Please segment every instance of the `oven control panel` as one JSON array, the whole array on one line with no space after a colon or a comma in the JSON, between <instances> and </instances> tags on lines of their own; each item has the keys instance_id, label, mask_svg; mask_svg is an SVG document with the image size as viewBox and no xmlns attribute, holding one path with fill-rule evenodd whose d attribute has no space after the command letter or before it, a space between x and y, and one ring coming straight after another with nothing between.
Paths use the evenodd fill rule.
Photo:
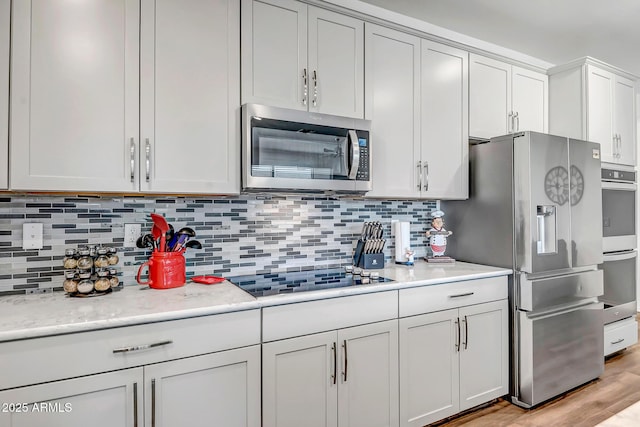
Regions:
<instances>
[{"instance_id":1,"label":"oven control panel","mask_svg":"<svg viewBox=\"0 0 640 427\"><path fill-rule=\"evenodd\" d=\"M604 169L604 167L601 171L601 179L607 181L627 182L634 183L636 182L636 173L632 171L625 171L609 169Z\"/></svg>"}]
</instances>

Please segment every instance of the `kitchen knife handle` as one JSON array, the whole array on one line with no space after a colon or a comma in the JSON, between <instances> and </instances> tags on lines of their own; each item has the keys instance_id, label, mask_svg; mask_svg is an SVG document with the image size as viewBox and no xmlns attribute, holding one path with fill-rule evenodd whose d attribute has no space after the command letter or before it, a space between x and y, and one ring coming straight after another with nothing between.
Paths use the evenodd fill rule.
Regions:
<instances>
[{"instance_id":1,"label":"kitchen knife handle","mask_svg":"<svg viewBox=\"0 0 640 427\"><path fill-rule=\"evenodd\" d=\"M360 161L360 150L358 138L357 134L355 130L348 130L348 140L351 141L351 165L348 176L349 179L352 180L356 179Z\"/></svg>"},{"instance_id":2,"label":"kitchen knife handle","mask_svg":"<svg viewBox=\"0 0 640 427\"><path fill-rule=\"evenodd\" d=\"M165 341L157 342L157 343L138 345L140 346L133 346L114 349L113 352L114 354L119 353L124 353L137 351L144 350L151 348L172 344L174 342L171 340L167 340Z\"/></svg>"},{"instance_id":3,"label":"kitchen knife handle","mask_svg":"<svg viewBox=\"0 0 640 427\"><path fill-rule=\"evenodd\" d=\"M134 420L134 424L133 422L134 427L138 427L138 400L137 387L137 383L136 381L133 385L133 404Z\"/></svg>"},{"instance_id":4,"label":"kitchen knife handle","mask_svg":"<svg viewBox=\"0 0 640 427\"><path fill-rule=\"evenodd\" d=\"M313 82L314 86L313 93L313 99L312 103L315 108L317 105L318 93L317 74L316 70L314 70L313 73Z\"/></svg>"},{"instance_id":5,"label":"kitchen knife handle","mask_svg":"<svg viewBox=\"0 0 640 427\"><path fill-rule=\"evenodd\" d=\"M303 80L303 97L302 102L305 107L307 104L308 89L307 78L307 69L305 68L304 67L302 76Z\"/></svg>"},{"instance_id":6,"label":"kitchen knife handle","mask_svg":"<svg viewBox=\"0 0 640 427\"><path fill-rule=\"evenodd\" d=\"M422 161L418 161L417 166L419 178L419 182L417 186L418 191L420 191L422 187L422 180L423 176L422 171Z\"/></svg>"},{"instance_id":7,"label":"kitchen knife handle","mask_svg":"<svg viewBox=\"0 0 640 427\"><path fill-rule=\"evenodd\" d=\"M150 153L151 149L150 145L149 138L145 138L145 153L146 159L145 163L146 171L146 182L150 182Z\"/></svg>"},{"instance_id":8,"label":"kitchen knife handle","mask_svg":"<svg viewBox=\"0 0 640 427\"><path fill-rule=\"evenodd\" d=\"M343 378L343 382L347 382L348 365L347 346L347 341L343 339L343 344L342 346L344 350L344 365Z\"/></svg>"},{"instance_id":9,"label":"kitchen knife handle","mask_svg":"<svg viewBox=\"0 0 640 427\"><path fill-rule=\"evenodd\" d=\"M151 427L155 427L156 409L156 383L155 379L152 379L151 384Z\"/></svg>"},{"instance_id":10,"label":"kitchen knife handle","mask_svg":"<svg viewBox=\"0 0 640 427\"><path fill-rule=\"evenodd\" d=\"M455 347L458 352L460 351L460 323L459 318L456 318L455 320L455 324L457 328L457 335Z\"/></svg>"},{"instance_id":11,"label":"kitchen knife handle","mask_svg":"<svg viewBox=\"0 0 640 427\"><path fill-rule=\"evenodd\" d=\"M337 382L337 344L338 343L334 342L332 343L333 361L334 366L332 378L334 386Z\"/></svg>"},{"instance_id":12,"label":"kitchen knife handle","mask_svg":"<svg viewBox=\"0 0 640 427\"><path fill-rule=\"evenodd\" d=\"M130 140L130 181L133 183L135 180L135 141L134 137L131 137Z\"/></svg>"},{"instance_id":13,"label":"kitchen knife handle","mask_svg":"<svg viewBox=\"0 0 640 427\"><path fill-rule=\"evenodd\" d=\"M424 163L425 179L424 191L428 191L429 187L429 166L427 161L424 162Z\"/></svg>"},{"instance_id":14,"label":"kitchen knife handle","mask_svg":"<svg viewBox=\"0 0 640 427\"><path fill-rule=\"evenodd\" d=\"M463 321L465 325L465 334L464 345L464 349L466 350L468 346L468 325L467 316L465 315Z\"/></svg>"}]
</instances>

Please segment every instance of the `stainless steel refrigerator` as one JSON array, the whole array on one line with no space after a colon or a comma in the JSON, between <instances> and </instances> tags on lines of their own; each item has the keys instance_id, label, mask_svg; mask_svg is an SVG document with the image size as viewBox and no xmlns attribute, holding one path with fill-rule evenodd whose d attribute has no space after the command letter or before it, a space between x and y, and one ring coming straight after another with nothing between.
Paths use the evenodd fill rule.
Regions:
<instances>
[{"instance_id":1,"label":"stainless steel refrigerator","mask_svg":"<svg viewBox=\"0 0 640 427\"><path fill-rule=\"evenodd\" d=\"M600 376L604 369L603 326L603 304L596 299L603 291L603 276L597 265L602 262L602 203L600 173L600 144L533 132L523 132L495 138L470 147L470 197L467 201L442 202L448 229L455 233L448 243L448 254L459 260L514 269L510 282L511 375L510 390L512 402L523 407L532 407Z\"/></svg>"}]
</instances>

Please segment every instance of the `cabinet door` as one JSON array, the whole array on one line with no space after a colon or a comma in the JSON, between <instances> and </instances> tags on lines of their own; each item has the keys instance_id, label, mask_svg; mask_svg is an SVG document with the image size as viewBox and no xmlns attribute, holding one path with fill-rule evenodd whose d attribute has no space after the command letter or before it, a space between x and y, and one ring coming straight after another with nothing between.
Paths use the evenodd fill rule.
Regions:
<instances>
[{"instance_id":1,"label":"cabinet door","mask_svg":"<svg viewBox=\"0 0 640 427\"><path fill-rule=\"evenodd\" d=\"M9 169L8 164L8 127L9 115L8 111L9 101L9 61L10 55L9 51L10 31L10 0L0 0L0 169L0 189L8 189L8 173Z\"/></svg>"},{"instance_id":2,"label":"cabinet door","mask_svg":"<svg viewBox=\"0 0 640 427\"><path fill-rule=\"evenodd\" d=\"M59 0L43 1L24 0L13 3L11 87L11 188L19 190L101 191L138 191L136 162L139 128L139 34L139 2L135 0L99 0L88 2L72 2Z\"/></svg>"},{"instance_id":3,"label":"cabinet door","mask_svg":"<svg viewBox=\"0 0 640 427\"><path fill-rule=\"evenodd\" d=\"M164 427L185 425L186 421L191 426L260 427L260 345L254 346L145 366L145 426Z\"/></svg>"},{"instance_id":4,"label":"cabinet door","mask_svg":"<svg viewBox=\"0 0 640 427\"><path fill-rule=\"evenodd\" d=\"M421 427L459 412L459 341L460 333L457 308L433 313L403 318L399 320L400 376L400 418L402 426Z\"/></svg>"},{"instance_id":5,"label":"cabinet door","mask_svg":"<svg viewBox=\"0 0 640 427\"><path fill-rule=\"evenodd\" d=\"M345 329L338 330L338 343L340 347L340 366L338 398L338 426L343 427L369 427L373 426L388 427L398 426L399 421L398 414L398 320L393 320Z\"/></svg>"},{"instance_id":6,"label":"cabinet door","mask_svg":"<svg viewBox=\"0 0 640 427\"><path fill-rule=\"evenodd\" d=\"M370 155L372 163L373 189L366 195L376 197L420 197L422 167L420 158L420 39L404 33L367 23L365 27L365 66L367 77L365 84L365 118L372 121L371 139L372 143Z\"/></svg>"},{"instance_id":7,"label":"cabinet door","mask_svg":"<svg viewBox=\"0 0 640 427\"><path fill-rule=\"evenodd\" d=\"M363 118L364 114L364 22L359 20L320 8L310 6L308 12L308 71L310 75L309 86L309 110L318 112L350 117Z\"/></svg>"},{"instance_id":8,"label":"cabinet door","mask_svg":"<svg viewBox=\"0 0 640 427\"><path fill-rule=\"evenodd\" d=\"M619 76L615 76L615 89L614 98L615 102L614 109L614 128L619 137L616 160L619 163L635 166L636 162L636 123L635 96L634 81Z\"/></svg>"},{"instance_id":9,"label":"cabinet door","mask_svg":"<svg viewBox=\"0 0 640 427\"><path fill-rule=\"evenodd\" d=\"M509 365L508 354L508 305L507 300L493 302L460 308L459 314L462 336L460 353L460 412L508 393L508 369Z\"/></svg>"},{"instance_id":10,"label":"cabinet door","mask_svg":"<svg viewBox=\"0 0 640 427\"><path fill-rule=\"evenodd\" d=\"M188 0L177 2L170 0L143 0L141 28L141 124L140 189L147 192L212 193L239 193L239 61L240 13L238 1L229 0Z\"/></svg>"},{"instance_id":11,"label":"cabinet door","mask_svg":"<svg viewBox=\"0 0 640 427\"><path fill-rule=\"evenodd\" d=\"M141 426L143 421L142 405L143 397L142 387L143 379L143 368L134 368L78 378L7 390L0 392L0 404L22 403L22 412L0 410L0 427L84 427L88 426L105 427L124 426L128 427Z\"/></svg>"},{"instance_id":12,"label":"cabinet door","mask_svg":"<svg viewBox=\"0 0 640 427\"><path fill-rule=\"evenodd\" d=\"M263 344L262 349L263 377L262 385L263 427L337 427L337 345L335 332L327 332Z\"/></svg>"},{"instance_id":13,"label":"cabinet door","mask_svg":"<svg viewBox=\"0 0 640 427\"><path fill-rule=\"evenodd\" d=\"M512 108L515 114L513 131L533 131L543 133L548 133L548 75L513 66L512 69Z\"/></svg>"},{"instance_id":14,"label":"cabinet door","mask_svg":"<svg viewBox=\"0 0 640 427\"><path fill-rule=\"evenodd\" d=\"M512 111L511 102L511 65L470 53L469 64L469 136L477 138L487 139L497 136L503 135L511 131L511 115Z\"/></svg>"},{"instance_id":15,"label":"cabinet door","mask_svg":"<svg viewBox=\"0 0 640 427\"><path fill-rule=\"evenodd\" d=\"M241 6L242 20L242 47L241 51L242 67L242 103L255 103L295 109L306 110L308 105L310 78L307 66L307 6L303 3L293 0L242 0Z\"/></svg>"},{"instance_id":16,"label":"cabinet door","mask_svg":"<svg viewBox=\"0 0 640 427\"><path fill-rule=\"evenodd\" d=\"M612 73L587 65L587 102L588 106L587 113L588 126L587 133L587 140L601 144L601 160L604 162L616 162L615 147L613 143L613 111L614 77Z\"/></svg>"},{"instance_id":17,"label":"cabinet door","mask_svg":"<svg viewBox=\"0 0 640 427\"><path fill-rule=\"evenodd\" d=\"M421 157L423 164L423 196L431 198L460 198L465 200L468 196L468 53L464 51L422 39L421 70L421 142Z\"/></svg>"}]
</instances>

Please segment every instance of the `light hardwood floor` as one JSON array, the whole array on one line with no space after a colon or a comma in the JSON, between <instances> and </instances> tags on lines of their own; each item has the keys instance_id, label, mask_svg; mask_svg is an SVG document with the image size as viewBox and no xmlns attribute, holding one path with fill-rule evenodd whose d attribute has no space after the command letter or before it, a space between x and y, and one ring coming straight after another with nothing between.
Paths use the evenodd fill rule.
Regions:
<instances>
[{"instance_id":1,"label":"light hardwood floor","mask_svg":"<svg viewBox=\"0 0 640 427\"><path fill-rule=\"evenodd\" d=\"M604 373L600 378L572 391L564 396L544 404L532 410L525 410L502 400L492 405L455 419L433 424L435 426L498 427L502 426L525 427L592 427L640 400L640 343L606 360Z\"/></svg>"}]
</instances>

